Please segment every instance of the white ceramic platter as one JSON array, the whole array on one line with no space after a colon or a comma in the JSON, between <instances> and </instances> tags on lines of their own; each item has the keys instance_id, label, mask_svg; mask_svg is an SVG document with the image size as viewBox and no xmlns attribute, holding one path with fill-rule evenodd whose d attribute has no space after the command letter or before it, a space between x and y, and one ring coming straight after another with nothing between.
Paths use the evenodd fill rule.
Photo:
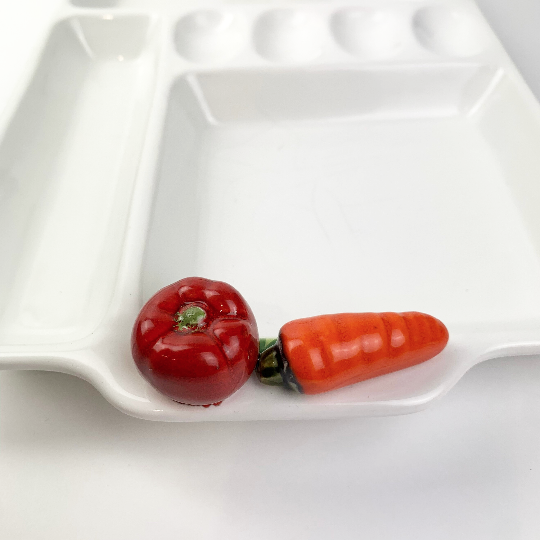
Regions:
<instances>
[{"instance_id":1,"label":"white ceramic platter","mask_svg":"<svg viewBox=\"0 0 540 540\"><path fill-rule=\"evenodd\" d=\"M133 0L75 0L60 10L23 83L19 96L2 120L0 150L0 368L62 371L87 379L117 408L136 417L173 421L315 418L406 413L419 409L450 389L473 364L498 356L540 353L540 107L474 4L467 1L415 1L291 4L188 3ZM283 323L302 316L343 311L425 311L445 321L452 337L444 353L424 364L323 395L304 396L260 385L254 378L220 406L206 409L179 405L158 394L141 378L129 354L131 327L142 304L162 286L192 274L229 282L243 293L255 313L261 336L275 336Z\"/></svg>"}]
</instances>

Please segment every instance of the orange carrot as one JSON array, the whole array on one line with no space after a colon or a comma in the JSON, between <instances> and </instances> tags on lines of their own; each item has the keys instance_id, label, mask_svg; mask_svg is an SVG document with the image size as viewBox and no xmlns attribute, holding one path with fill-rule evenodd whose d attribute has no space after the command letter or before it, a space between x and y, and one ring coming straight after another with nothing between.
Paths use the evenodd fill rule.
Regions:
<instances>
[{"instance_id":1,"label":"orange carrot","mask_svg":"<svg viewBox=\"0 0 540 540\"><path fill-rule=\"evenodd\" d=\"M304 394L317 394L342 387L418 364L439 354L447 344L449 335L444 324L433 316L417 312L400 313L349 313L319 316L291 321L281 328L277 343L262 353L257 366L257 373L261 382L268 384L284 384Z\"/></svg>"}]
</instances>

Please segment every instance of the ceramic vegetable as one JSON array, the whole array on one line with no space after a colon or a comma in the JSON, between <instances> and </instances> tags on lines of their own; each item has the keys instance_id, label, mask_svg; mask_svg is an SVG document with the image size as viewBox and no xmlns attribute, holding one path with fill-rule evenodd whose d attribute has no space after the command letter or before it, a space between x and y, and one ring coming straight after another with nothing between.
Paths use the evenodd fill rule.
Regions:
<instances>
[{"instance_id":1,"label":"ceramic vegetable","mask_svg":"<svg viewBox=\"0 0 540 540\"><path fill-rule=\"evenodd\" d=\"M257 367L257 374L262 383L274 385L281 384L304 394L317 394L349 385L374 377L418 364L435 356L443 350L448 341L448 331L443 323L430 315L417 312L400 313L349 313L319 316L291 321L281 328L277 343L262 352Z\"/></svg>"},{"instance_id":2,"label":"ceramic vegetable","mask_svg":"<svg viewBox=\"0 0 540 540\"><path fill-rule=\"evenodd\" d=\"M232 394L242 386L254 370L258 354L258 331L252 311L238 291L226 283L195 277L183 279L162 289L148 301L141 311L135 323L132 334L132 354L138 368L145 379L161 392L176 401L191 405L204 405L217 404Z\"/></svg>"}]
</instances>

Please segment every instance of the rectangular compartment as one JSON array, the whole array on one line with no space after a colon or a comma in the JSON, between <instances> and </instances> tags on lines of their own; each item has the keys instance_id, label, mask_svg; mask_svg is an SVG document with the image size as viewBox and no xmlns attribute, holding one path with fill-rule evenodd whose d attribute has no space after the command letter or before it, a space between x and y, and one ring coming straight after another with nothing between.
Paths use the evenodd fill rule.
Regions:
<instances>
[{"instance_id":1,"label":"rectangular compartment","mask_svg":"<svg viewBox=\"0 0 540 540\"><path fill-rule=\"evenodd\" d=\"M112 294L121 251L121 245L153 90L157 53L152 20L146 16L111 16L77 17L61 21L53 28L38 63L36 71L0 143L0 251L3 255L0 270L0 344L64 342L74 340L91 332L103 316Z\"/></svg>"},{"instance_id":2,"label":"rectangular compartment","mask_svg":"<svg viewBox=\"0 0 540 540\"><path fill-rule=\"evenodd\" d=\"M540 124L536 109L528 109L513 82L500 70L470 63L343 70L235 71L191 74L177 80L170 94L154 205L143 270L144 300L164 285L189 274L229 281L243 292L255 311L262 336L274 335L288 319L324 312L420 310L435 314L452 327L473 331L479 326L502 325L507 329L540 318L539 222L534 210L540 194L534 179L540 177Z\"/></svg>"}]
</instances>

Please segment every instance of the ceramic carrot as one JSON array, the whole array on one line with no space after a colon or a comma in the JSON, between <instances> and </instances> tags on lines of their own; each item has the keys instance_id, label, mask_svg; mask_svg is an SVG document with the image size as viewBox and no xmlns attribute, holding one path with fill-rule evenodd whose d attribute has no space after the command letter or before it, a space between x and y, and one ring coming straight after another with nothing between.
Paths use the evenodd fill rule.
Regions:
<instances>
[{"instance_id":1,"label":"ceramic carrot","mask_svg":"<svg viewBox=\"0 0 540 540\"><path fill-rule=\"evenodd\" d=\"M371 378L416 365L439 354L447 344L449 335L444 323L431 316L420 312L388 313L349 313L319 316L291 321L281 328L277 342L261 353L256 370L261 382L272 385L282 384L301 393L316 394L346 386Z\"/></svg>"}]
</instances>

